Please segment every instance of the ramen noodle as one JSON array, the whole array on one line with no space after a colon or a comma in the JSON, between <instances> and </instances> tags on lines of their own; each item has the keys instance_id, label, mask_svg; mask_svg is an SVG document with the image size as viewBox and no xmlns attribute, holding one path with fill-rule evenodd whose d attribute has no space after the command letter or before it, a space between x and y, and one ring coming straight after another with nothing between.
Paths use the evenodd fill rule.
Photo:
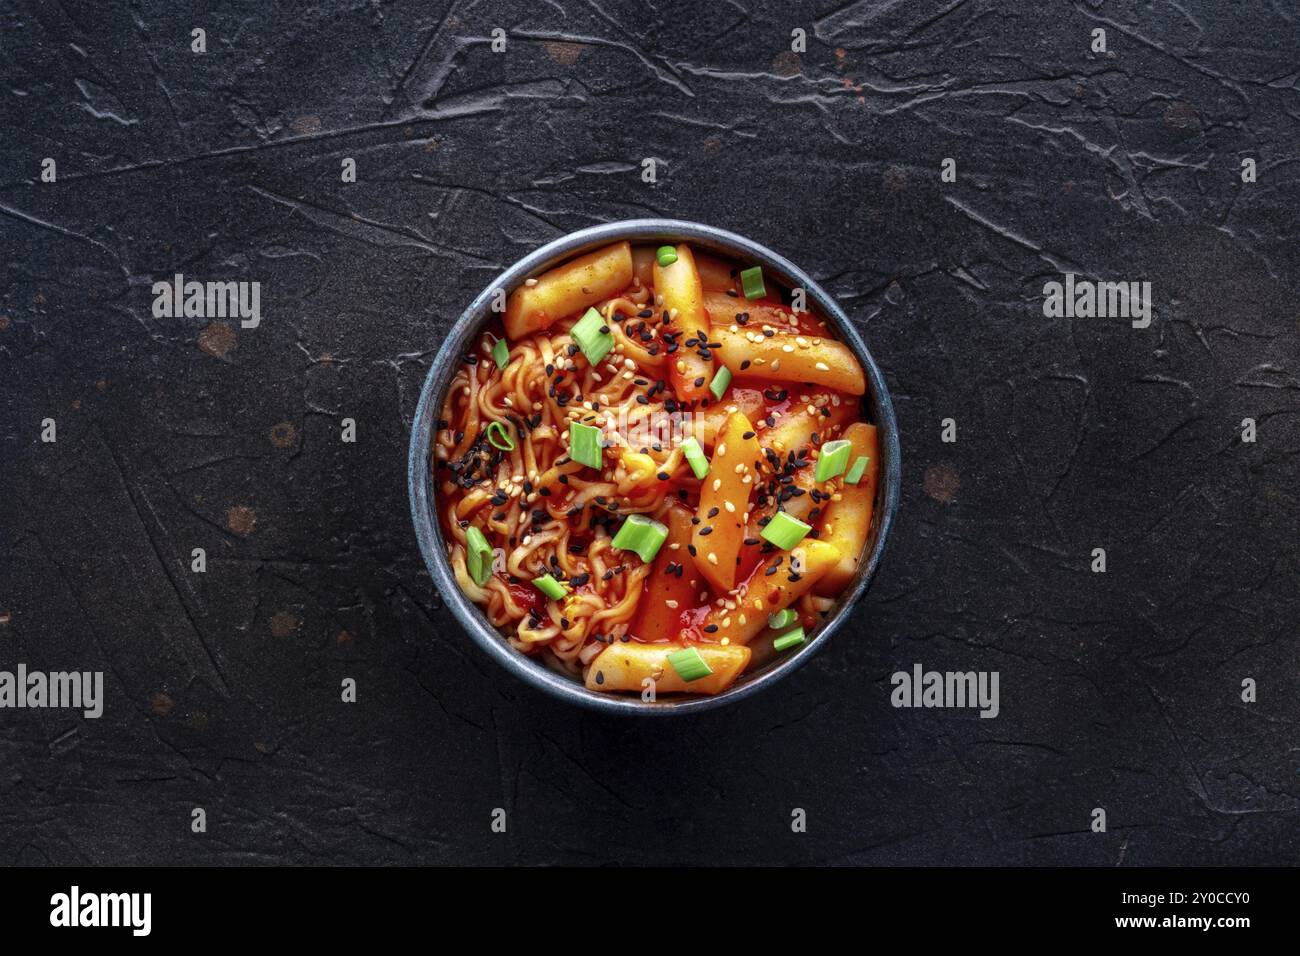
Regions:
<instances>
[{"instance_id":1,"label":"ramen noodle","mask_svg":"<svg viewBox=\"0 0 1300 956\"><path fill-rule=\"evenodd\" d=\"M683 244L639 248L622 241L573 259L513 289L503 314L481 336L454 375L438 424L433 455L435 502L457 582L513 647L575 677L594 691L643 694L717 694L744 673L800 646L855 575L870 533L880 463L876 429L862 414L866 380L858 359L815 313L795 308L759 267L724 261Z\"/></svg>"}]
</instances>

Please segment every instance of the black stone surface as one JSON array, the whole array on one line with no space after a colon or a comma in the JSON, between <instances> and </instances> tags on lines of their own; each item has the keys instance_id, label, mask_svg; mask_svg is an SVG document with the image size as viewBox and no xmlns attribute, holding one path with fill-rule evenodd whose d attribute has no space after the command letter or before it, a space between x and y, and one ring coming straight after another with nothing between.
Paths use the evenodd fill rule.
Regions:
<instances>
[{"instance_id":1,"label":"black stone surface","mask_svg":"<svg viewBox=\"0 0 1300 956\"><path fill-rule=\"evenodd\" d=\"M22 1L0 10L0 262L0 668L103 669L108 701L99 721L63 711L0 710L0 863L948 863L1136 865L1295 863L1300 802L1297 515L1300 393L1296 311L1300 16L1288 2L668 4L565 0L545 4L99 3ZM674 722L609 720L541 698L498 671L472 647L431 589L410 529L404 474L409 421L424 373L457 311L505 265L550 238L593 223L646 215L692 218L748 234L803 265L842 299L889 377L904 439L904 501L880 577L834 645L779 688L724 712ZM193 279L260 281L262 325L153 318L151 284L180 272ZM891 708L890 674L912 666L1000 672L1001 714ZM1043 316L1043 285L1069 270L1094 279L1152 282L1154 322ZM207 549L207 573L189 571L194 547ZM345 677L358 681L358 703L339 701ZM356 419L358 442L340 442L342 418ZM644 158L660 161L657 183L641 182ZM509 812L505 835L488 828L495 807ZM192 808L206 809L208 832L191 833ZM1094 807L1107 810L1107 833L1090 832ZM1241 442L1242 419L1258 421L1258 442ZM358 182L340 182L344 158L357 160ZM1095 547L1107 550L1107 573L1090 572ZM957 182L940 181L943 158L957 160ZM807 811L807 833L791 832L792 809ZM57 443L40 441L44 418L57 420ZM1242 679L1258 682L1258 702L1241 701ZM791 53L793 29L807 30L807 52ZM957 420L958 442L939 440L946 417ZM194 27L206 29L207 53L191 52ZM57 181L41 182L43 158L56 159Z\"/></svg>"}]
</instances>

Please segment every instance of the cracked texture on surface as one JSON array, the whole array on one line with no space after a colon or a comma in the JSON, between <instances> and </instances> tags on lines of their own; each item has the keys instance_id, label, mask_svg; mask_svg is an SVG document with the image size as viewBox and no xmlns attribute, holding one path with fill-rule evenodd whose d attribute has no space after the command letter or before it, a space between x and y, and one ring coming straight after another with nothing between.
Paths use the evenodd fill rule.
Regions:
<instances>
[{"instance_id":1,"label":"cracked texture on surface","mask_svg":"<svg viewBox=\"0 0 1300 956\"><path fill-rule=\"evenodd\" d=\"M0 152L0 667L104 670L107 709L97 722L63 711L0 711L0 863L548 862L1293 864L1300 805L1297 518L1300 381L1297 317L1300 16L1288 4L887 2L805 4L453 3L110 5L22 1L1 12ZM545 241L596 222L662 214L747 234L800 264L837 296L858 325L892 386L903 441L903 505L879 577L848 623L813 663L755 699L697 718L639 723L580 712L522 687L478 653L433 592L410 529L404 466L410 418L428 365L459 310L505 266ZM1045 319L1042 286L1067 271L1092 279L1152 282L1155 318L1145 331L1118 319ZM1001 672L1001 714L890 708L890 674L912 666ZM263 322L153 318L151 285L179 272L192 279L261 281ZM189 833L191 808L206 808L209 833ZM1108 833L1088 832L1094 806L1107 810ZM357 679L358 703L339 702L342 678ZM508 833L489 832L494 807L509 811ZM357 444L339 441L341 418L357 420ZM792 808L808 811L808 833L790 833ZM1094 547L1106 548L1108 573L1089 572ZM57 420L58 443L40 443L43 418ZM659 160L658 183L640 181L644 158ZM206 29L208 53L190 52L192 28ZM943 157L957 160L957 182L939 181ZM57 160L57 183L39 181L44 157ZM1259 682L1258 703L1240 701L1245 677ZM490 50L492 28L508 31L507 53ZM1106 29L1108 53L1090 52L1093 29ZM1240 442L1245 417L1258 421L1258 442ZM792 29L807 30L807 52L790 52ZM957 420L958 443L939 441L946 417ZM1257 161L1259 182L1242 183L1242 159ZM359 182L339 181L350 156Z\"/></svg>"}]
</instances>

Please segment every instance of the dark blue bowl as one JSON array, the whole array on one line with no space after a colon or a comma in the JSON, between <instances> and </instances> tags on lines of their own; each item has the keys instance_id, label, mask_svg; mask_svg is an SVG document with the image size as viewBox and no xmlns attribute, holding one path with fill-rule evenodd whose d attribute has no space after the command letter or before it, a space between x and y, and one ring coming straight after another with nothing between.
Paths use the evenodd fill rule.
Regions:
<instances>
[{"instance_id":1,"label":"dark blue bowl","mask_svg":"<svg viewBox=\"0 0 1300 956\"><path fill-rule=\"evenodd\" d=\"M641 219L606 224L575 232L539 248L510 267L474 299L445 339L424 383L412 426L408 464L410 502L418 543L435 586L468 634L485 652L515 676L557 698L608 713L667 715L705 711L739 701L775 684L808 661L843 623L877 571L899 502L901 479L900 449L894 410L884 378L854 326L830 296L802 270L767 248L728 231L696 223L662 219ZM802 287L813 310L830 322L840 339L853 349L864 369L869 384L867 400L871 420L878 428L882 465L868 558L808 643L740 679L719 695L643 702L638 696L600 694L516 651L463 594L453 576L432 500L430 457L433 434L449 386L462 359L492 316L491 303L495 290L510 291L529 278L582 253L624 239L656 245L682 242L743 263L757 263L784 288Z\"/></svg>"}]
</instances>

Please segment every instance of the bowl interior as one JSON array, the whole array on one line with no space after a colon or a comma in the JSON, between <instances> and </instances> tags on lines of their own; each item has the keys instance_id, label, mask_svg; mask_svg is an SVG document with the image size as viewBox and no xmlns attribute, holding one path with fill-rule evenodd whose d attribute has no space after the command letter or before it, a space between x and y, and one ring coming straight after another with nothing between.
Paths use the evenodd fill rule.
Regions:
<instances>
[{"instance_id":1,"label":"bowl interior","mask_svg":"<svg viewBox=\"0 0 1300 956\"><path fill-rule=\"evenodd\" d=\"M900 452L895 415L884 378L857 330L839 307L804 271L765 247L725 230L681 220L648 219L611 223L576 232L541 247L518 261L482 291L454 324L426 377L413 422L408 461L408 480L413 520L424 561L442 598L478 645L516 676L556 697L605 712L657 715L682 714L715 708L747 697L772 684L802 665L827 642L865 591L880 562L898 504L901 476ZM757 264L784 289L803 288L810 308L831 323L841 341L853 349L863 367L869 384L865 403L870 421L877 426L882 461L867 558L807 644L738 679L729 689L713 697L662 698L650 704L637 697L590 692L580 682L514 650L460 590L451 572L446 547L436 515L430 463L433 434L448 389L460 363L494 313L491 307L498 290L508 293L525 280L584 252L625 238L637 243L684 242L747 265Z\"/></svg>"}]
</instances>

